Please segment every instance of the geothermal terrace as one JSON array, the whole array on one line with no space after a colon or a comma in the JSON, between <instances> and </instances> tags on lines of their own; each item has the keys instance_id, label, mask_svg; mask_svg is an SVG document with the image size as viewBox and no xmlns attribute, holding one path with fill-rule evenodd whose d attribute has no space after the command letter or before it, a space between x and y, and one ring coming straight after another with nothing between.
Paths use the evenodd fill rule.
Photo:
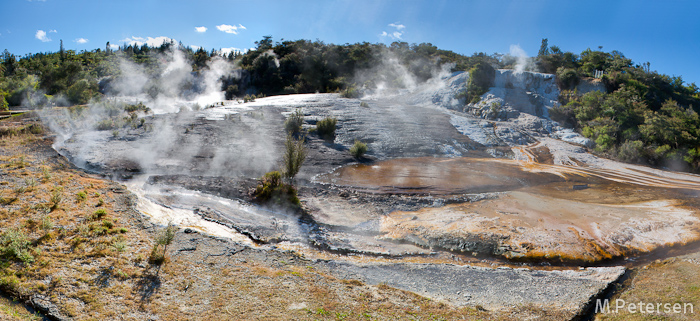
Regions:
<instances>
[{"instance_id":1,"label":"geothermal terrace","mask_svg":"<svg viewBox=\"0 0 700 321\"><path fill-rule=\"evenodd\" d=\"M457 305L476 305L495 310L526 304L582 315L591 301L624 275L627 267L664 256L668 249L694 248L700 238L699 210L700 177L614 162L594 156L586 151L587 140L547 119L547 111L559 94L550 75L498 70L496 84L478 105L467 108L454 98L468 75L456 73L412 91L376 93L361 99L346 99L334 94L310 94L268 97L245 103L230 100L199 111L157 112L145 121L157 130L123 129L114 132L98 131L57 119L51 120L61 134L54 147L78 166L122 180L139 197L138 209L162 225L170 222L268 251L293 250L316 262L338 277L385 284ZM309 155L296 181L305 214L301 215L251 204L247 193L264 173L279 168L285 135L283 125L286 116L300 108L307 129L326 116L339 120L334 142L308 135ZM369 144L368 156L357 161L347 151L356 139ZM482 112L495 100L504 106L502 114L485 119Z\"/></svg>"}]
</instances>

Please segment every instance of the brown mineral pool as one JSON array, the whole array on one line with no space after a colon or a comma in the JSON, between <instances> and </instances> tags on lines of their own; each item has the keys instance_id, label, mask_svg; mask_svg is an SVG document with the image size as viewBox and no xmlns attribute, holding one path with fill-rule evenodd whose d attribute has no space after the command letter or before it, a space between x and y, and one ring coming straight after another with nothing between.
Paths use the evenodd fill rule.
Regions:
<instances>
[{"instance_id":1,"label":"brown mineral pool","mask_svg":"<svg viewBox=\"0 0 700 321\"><path fill-rule=\"evenodd\" d=\"M445 158L420 157L392 159L371 164L357 164L339 168L328 174L318 176L317 181L382 193L431 193L435 194L456 193L478 193L511 190L527 186L537 185L551 182L564 181L562 177L549 173L535 173L523 171L519 163L514 161L505 160L470 158Z\"/></svg>"},{"instance_id":2,"label":"brown mineral pool","mask_svg":"<svg viewBox=\"0 0 700 321\"><path fill-rule=\"evenodd\" d=\"M673 176L637 170L617 170L580 166L567 166L498 159L452 158L448 159L424 157L386 160L369 165L360 164L343 167L319 177L319 181L377 193L447 194L501 192L473 202L426 208L415 211L396 211L382 217L379 239L411 243L425 247L472 253L491 254L511 259L544 260L592 263L607 259L640 255L668 247L686 245L700 240L699 192L700 184L696 176L675 173Z\"/></svg>"}]
</instances>

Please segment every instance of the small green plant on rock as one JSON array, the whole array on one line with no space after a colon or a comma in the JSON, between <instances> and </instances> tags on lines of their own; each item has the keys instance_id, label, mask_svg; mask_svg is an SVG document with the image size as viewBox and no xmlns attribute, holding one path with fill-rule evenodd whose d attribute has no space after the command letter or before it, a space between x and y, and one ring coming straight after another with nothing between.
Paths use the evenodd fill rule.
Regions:
<instances>
[{"instance_id":1,"label":"small green plant on rock","mask_svg":"<svg viewBox=\"0 0 700 321\"><path fill-rule=\"evenodd\" d=\"M367 152L368 148L366 144L358 140L357 139L351 148L350 147L350 152L352 156L358 159L360 159Z\"/></svg>"},{"instance_id":2,"label":"small green plant on rock","mask_svg":"<svg viewBox=\"0 0 700 321\"><path fill-rule=\"evenodd\" d=\"M30 248L31 242L26 234L21 229L7 229L0 237L0 250L5 257L26 263L30 263L34 262L35 258L30 252Z\"/></svg>"},{"instance_id":3,"label":"small green plant on rock","mask_svg":"<svg viewBox=\"0 0 700 321\"><path fill-rule=\"evenodd\" d=\"M290 133L285 142L285 152L283 158L283 176L288 179L291 183L296 175L299 171L308 153L305 145L304 144L304 136L296 140Z\"/></svg>"},{"instance_id":4,"label":"small green plant on rock","mask_svg":"<svg viewBox=\"0 0 700 321\"><path fill-rule=\"evenodd\" d=\"M359 98L361 95L359 90L357 90L354 86L350 86L345 89L341 91L340 96L344 98Z\"/></svg>"},{"instance_id":5,"label":"small green plant on rock","mask_svg":"<svg viewBox=\"0 0 700 321\"><path fill-rule=\"evenodd\" d=\"M107 213L105 209L99 209L95 211L90 217L91 220L97 220L101 219L107 215Z\"/></svg>"},{"instance_id":6,"label":"small green plant on rock","mask_svg":"<svg viewBox=\"0 0 700 321\"><path fill-rule=\"evenodd\" d=\"M83 191L81 191L76 194L76 202L80 203L86 200L87 198L87 194Z\"/></svg>"},{"instance_id":7,"label":"small green plant on rock","mask_svg":"<svg viewBox=\"0 0 700 321\"><path fill-rule=\"evenodd\" d=\"M317 122L317 127L316 127L318 135L323 139L332 140L335 138L335 134L337 121L337 119L335 118L328 117L324 119Z\"/></svg>"},{"instance_id":8,"label":"small green plant on rock","mask_svg":"<svg viewBox=\"0 0 700 321\"><path fill-rule=\"evenodd\" d=\"M277 171L273 171L265 174L261 179L253 194L254 199L257 203L264 204L272 204L287 207L300 207L300 202L297 196L297 190L290 184L283 183L281 173Z\"/></svg>"},{"instance_id":9,"label":"small green plant on rock","mask_svg":"<svg viewBox=\"0 0 700 321\"><path fill-rule=\"evenodd\" d=\"M286 120L284 124L285 130L287 133L296 136L300 134L302 126L304 119L303 114L300 109L296 109L295 112L290 115Z\"/></svg>"},{"instance_id":10,"label":"small green plant on rock","mask_svg":"<svg viewBox=\"0 0 700 321\"><path fill-rule=\"evenodd\" d=\"M52 193L49 203L50 207L50 211L54 211L58 208L63 196L62 197L63 188L61 187L56 187Z\"/></svg>"}]
</instances>

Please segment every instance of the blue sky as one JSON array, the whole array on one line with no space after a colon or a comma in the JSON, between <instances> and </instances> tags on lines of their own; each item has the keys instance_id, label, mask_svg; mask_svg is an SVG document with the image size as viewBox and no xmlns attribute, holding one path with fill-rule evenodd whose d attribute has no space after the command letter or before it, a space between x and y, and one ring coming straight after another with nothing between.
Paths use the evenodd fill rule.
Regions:
<instances>
[{"instance_id":1,"label":"blue sky","mask_svg":"<svg viewBox=\"0 0 700 321\"><path fill-rule=\"evenodd\" d=\"M137 0L1 0L3 17L0 21L0 50L6 49L15 54L58 51L60 38L67 49L88 50L105 47L106 42L122 44L126 41L144 41L171 38L189 45L208 49L233 48L243 49L251 47L265 35L272 35L274 40L318 39L328 43L383 42L388 44L396 40L412 43L429 42L441 48L464 54L477 52L508 53L511 45L519 45L530 55L536 55L542 38L549 38L549 45L557 45L563 50L579 53L587 48L596 49L602 45L604 51L619 50L636 63L651 62L651 69L670 75L682 76L686 83L700 84L700 65L697 60L700 49L700 1L683 0L655 1L569 1L565 0L499 1L416 1L412 0L394 1L311 1ZM206 31L198 32L196 27L205 27Z\"/></svg>"}]
</instances>

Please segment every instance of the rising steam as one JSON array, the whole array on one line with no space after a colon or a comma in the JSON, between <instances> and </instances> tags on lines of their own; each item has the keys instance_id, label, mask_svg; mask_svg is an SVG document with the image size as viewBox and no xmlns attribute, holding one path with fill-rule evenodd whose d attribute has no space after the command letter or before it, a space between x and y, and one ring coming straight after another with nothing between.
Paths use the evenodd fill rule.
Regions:
<instances>
[{"instance_id":1,"label":"rising steam","mask_svg":"<svg viewBox=\"0 0 700 321\"><path fill-rule=\"evenodd\" d=\"M105 98L92 101L85 107L75 107L70 109L48 110L42 113L42 119L58 134L54 147L70 157L76 164L87 168L104 166L119 170L123 164L133 164L128 167L150 174L180 174L226 176L257 176L275 167L278 159L274 140L269 133L270 127L261 113L225 118L230 122L216 126L206 126L210 110L202 109L215 104L223 105L224 95L221 89L221 78L236 78L240 73L232 63L216 55L204 66L195 71L183 52L176 49L162 54L153 54L158 65L150 70L143 65L136 64L126 59L119 59L120 75L107 82ZM237 103L228 102L226 115L238 114ZM146 106L136 111L126 109L140 103Z\"/></svg>"},{"instance_id":2,"label":"rising steam","mask_svg":"<svg viewBox=\"0 0 700 321\"><path fill-rule=\"evenodd\" d=\"M521 73L524 71L528 70L529 65L529 61L527 53L518 45L511 45L509 54L516 59L516 63L514 69L516 73Z\"/></svg>"}]
</instances>

